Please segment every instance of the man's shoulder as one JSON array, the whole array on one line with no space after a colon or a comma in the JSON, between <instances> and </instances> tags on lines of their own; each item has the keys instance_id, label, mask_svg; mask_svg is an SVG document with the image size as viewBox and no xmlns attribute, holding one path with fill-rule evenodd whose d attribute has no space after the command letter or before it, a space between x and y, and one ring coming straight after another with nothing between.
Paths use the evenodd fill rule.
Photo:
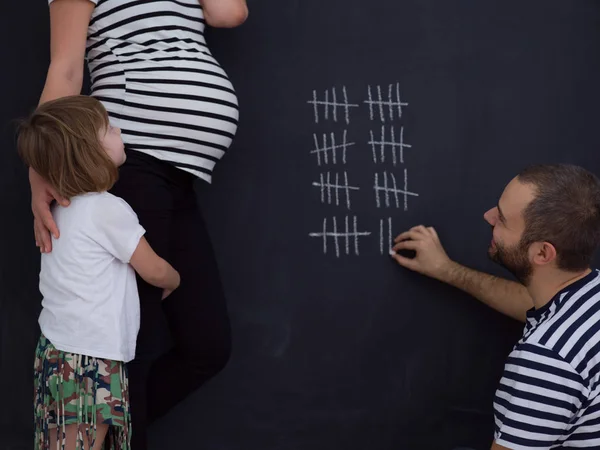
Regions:
<instances>
[{"instance_id":1,"label":"man's shoulder","mask_svg":"<svg viewBox=\"0 0 600 450\"><path fill-rule=\"evenodd\" d=\"M562 292L558 300L559 306L554 313L545 320L521 341L519 345L533 345L543 349L572 366L577 373L587 373L591 366L600 366L600 273L594 269L581 283L574 285L572 289L567 289Z\"/></svg>"}]
</instances>

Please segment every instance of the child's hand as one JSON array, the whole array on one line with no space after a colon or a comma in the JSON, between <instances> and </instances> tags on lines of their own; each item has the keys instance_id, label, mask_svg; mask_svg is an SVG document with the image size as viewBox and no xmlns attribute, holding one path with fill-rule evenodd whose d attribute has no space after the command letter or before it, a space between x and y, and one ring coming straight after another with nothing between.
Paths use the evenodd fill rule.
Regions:
<instances>
[{"instance_id":1,"label":"child's hand","mask_svg":"<svg viewBox=\"0 0 600 450\"><path fill-rule=\"evenodd\" d=\"M174 269L172 269L172 288L165 288L163 291L162 300L165 300L173 291L179 287L180 283L180 276L178 272Z\"/></svg>"}]
</instances>

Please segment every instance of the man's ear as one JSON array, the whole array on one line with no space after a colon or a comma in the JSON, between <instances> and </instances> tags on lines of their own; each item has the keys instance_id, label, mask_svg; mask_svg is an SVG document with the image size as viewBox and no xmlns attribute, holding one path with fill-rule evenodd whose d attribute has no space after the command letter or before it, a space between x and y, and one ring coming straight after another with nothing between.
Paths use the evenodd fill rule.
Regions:
<instances>
[{"instance_id":1,"label":"man's ear","mask_svg":"<svg viewBox=\"0 0 600 450\"><path fill-rule=\"evenodd\" d=\"M547 242L537 242L532 244L529 250L532 259L534 264L541 265L546 265L556 260L557 254L555 247L551 243Z\"/></svg>"}]
</instances>

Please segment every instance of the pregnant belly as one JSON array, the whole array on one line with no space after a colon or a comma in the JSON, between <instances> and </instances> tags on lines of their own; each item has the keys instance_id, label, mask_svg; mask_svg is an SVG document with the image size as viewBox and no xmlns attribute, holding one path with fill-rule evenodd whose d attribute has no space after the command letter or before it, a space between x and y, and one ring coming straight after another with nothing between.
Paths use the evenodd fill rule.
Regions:
<instances>
[{"instance_id":1,"label":"pregnant belly","mask_svg":"<svg viewBox=\"0 0 600 450\"><path fill-rule=\"evenodd\" d=\"M118 120L117 125L122 129L124 142L133 148L162 151L169 151L175 149L181 154L190 153L199 153L218 160L230 145L236 133L239 115L237 96L228 78L218 73L214 75L188 71L159 70L157 71L126 71L124 82L123 101L118 104L106 104L111 116Z\"/></svg>"}]
</instances>

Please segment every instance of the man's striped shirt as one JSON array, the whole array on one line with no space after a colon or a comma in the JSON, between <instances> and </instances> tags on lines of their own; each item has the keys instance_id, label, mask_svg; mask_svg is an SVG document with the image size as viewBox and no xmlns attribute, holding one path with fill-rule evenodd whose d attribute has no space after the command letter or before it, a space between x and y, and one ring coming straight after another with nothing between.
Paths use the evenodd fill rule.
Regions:
<instances>
[{"instance_id":1,"label":"man's striped shirt","mask_svg":"<svg viewBox=\"0 0 600 450\"><path fill-rule=\"evenodd\" d=\"M600 272L593 270L590 274L560 291L550 302L540 309L529 311L523 336L510 354L494 401L495 417L495 439L497 443L510 449L600 448L600 329Z\"/></svg>"}]
</instances>

